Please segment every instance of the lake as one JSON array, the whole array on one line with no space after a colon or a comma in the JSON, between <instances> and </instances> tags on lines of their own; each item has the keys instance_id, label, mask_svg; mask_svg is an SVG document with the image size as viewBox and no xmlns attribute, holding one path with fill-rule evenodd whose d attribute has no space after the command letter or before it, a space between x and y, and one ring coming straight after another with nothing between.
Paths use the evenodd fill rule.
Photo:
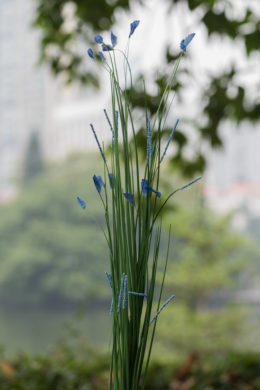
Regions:
<instances>
[{"instance_id":1,"label":"lake","mask_svg":"<svg viewBox=\"0 0 260 390\"><path fill-rule=\"evenodd\" d=\"M73 332L78 332L88 340L91 345L96 345L102 349L109 345L111 337L111 318L109 314L109 308L106 312L104 309L78 311L74 310L50 310L34 309L14 310L10 308L0 307L0 345L4 346L7 357L12 356L19 352L26 352L36 354L46 353L53 346L56 341L69 335Z\"/></svg>"}]
</instances>

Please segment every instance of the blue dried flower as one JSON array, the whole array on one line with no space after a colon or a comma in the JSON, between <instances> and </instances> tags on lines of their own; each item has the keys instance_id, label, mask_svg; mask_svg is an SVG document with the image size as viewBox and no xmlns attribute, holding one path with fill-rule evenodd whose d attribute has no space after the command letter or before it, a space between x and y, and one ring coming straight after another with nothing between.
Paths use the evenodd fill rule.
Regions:
<instances>
[{"instance_id":1,"label":"blue dried flower","mask_svg":"<svg viewBox=\"0 0 260 390\"><path fill-rule=\"evenodd\" d=\"M107 113L106 109L104 109L104 112L108 123L110 127L110 129L112 133L112 139L111 146L113 145L114 141L114 131L110 120Z\"/></svg>"},{"instance_id":2,"label":"blue dried flower","mask_svg":"<svg viewBox=\"0 0 260 390\"><path fill-rule=\"evenodd\" d=\"M129 203L134 207L135 207L135 204L134 195L129 193L123 193L124 196Z\"/></svg>"},{"instance_id":3,"label":"blue dried flower","mask_svg":"<svg viewBox=\"0 0 260 390\"><path fill-rule=\"evenodd\" d=\"M163 309L175 296L176 295L172 295L161 307L157 312L152 319L150 323L152 323L158 316Z\"/></svg>"},{"instance_id":4,"label":"blue dried flower","mask_svg":"<svg viewBox=\"0 0 260 390\"><path fill-rule=\"evenodd\" d=\"M105 187L103 180L102 180L101 176L98 176L94 175L93 178L94 183L96 188L99 193L101 193L102 186Z\"/></svg>"},{"instance_id":5,"label":"blue dried flower","mask_svg":"<svg viewBox=\"0 0 260 390\"><path fill-rule=\"evenodd\" d=\"M202 178L202 176L200 176L198 177L185 185L178 189L181 190L182 190L186 188L196 182Z\"/></svg>"},{"instance_id":6,"label":"blue dried flower","mask_svg":"<svg viewBox=\"0 0 260 390\"><path fill-rule=\"evenodd\" d=\"M133 21L130 25L130 29L129 38L131 37L135 30L138 26L140 22L140 20L137 20Z\"/></svg>"},{"instance_id":7,"label":"blue dried flower","mask_svg":"<svg viewBox=\"0 0 260 390\"><path fill-rule=\"evenodd\" d=\"M98 35L95 36L94 39L96 43L101 44L103 43L103 37L102 36L98 34Z\"/></svg>"},{"instance_id":8,"label":"blue dried flower","mask_svg":"<svg viewBox=\"0 0 260 390\"><path fill-rule=\"evenodd\" d=\"M132 291L128 291L128 294L138 296L147 297L147 294L145 293L141 293Z\"/></svg>"},{"instance_id":9,"label":"blue dried flower","mask_svg":"<svg viewBox=\"0 0 260 390\"><path fill-rule=\"evenodd\" d=\"M79 197L77 197L78 202L80 206L84 209L86 208L86 202Z\"/></svg>"},{"instance_id":10,"label":"blue dried flower","mask_svg":"<svg viewBox=\"0 0 260 390\"><path fill-rule=\"evenodd\" d=\"M88 54L91 59L95 59L93 50L92 50L90 47L87 51Z\"/></svg>"},{"instance_id":11,"label":"blue dried flower","mask_svg":"<svg viewBox=\"0 0 260 390\"><path fill-rule=\"evenodd\" d=\"M117 36L114 35L112 31L111 32L111 41L113 48L116 46L117 42Z\"/></svg>"},{"instance_id":12,"label":"blue dried flower","mask_svg":"<svg viewBox=\"0 0 260 390\"><path fill-rule=\"evenodd\" d=\"M101 186L105 187L105 185L103 181L101 176L97 176L98 179L101 185Z\"/></svg>"},{"instance_id":13,"label":"blue dried flower","mask_svg":"<svg viewBox=\"0 0 260 390\"><path fill-rule=\"evenodd\" d=\"M107 276L108 282L112 290L112 280L111 275L107 272L105 272L106 276Z\"/></svg>"},{"instance_id":14,"label":"blue dried flower","mask_svg":"<svg viewBox=\"0 0 260 390\"><path fill-rule=\"evenodd\" d=\"M141 184L142 191L144 196L146 197L147 196L147 192L153 192L157 195L156 196L160 198L161 197L161 193L148 186L148 180L144 179L142 179Z\"/></svg>"},{"instance_id":15,"label":"blue dried flower","mask_svg":"<svg viewBox=\"0 0 260 390\"><path fill-rule=\"evenodd\" d=\"M112 189L115 185L115 177L113 173L109 173L108 177L109 175L109 180L110 186Z\"/></svg>"},{"instance_id":16,"label":"blue dried flower","mask_svg":"<svg viewBox=\"0 0 260 390\"><path fill-rule=\"evenodd\" d=\"M186 51L186 49L189 44L194 37L195 35L195 33L190 33L192 34L189 34L186 38L181 41L180 45L181 51L182 49L185 53Z\"/></svg>"},{"instance_id":17,"label":"blue dried flower","mask_svg":"<svg viewBox=\"0 0 260 390\"><path fill-rule=\"evenodd\" d=\"M102 61L106 61L106 59L103 53L101 52L103 51L98 51L98 55L99 55Z\"/></svg>"},{"instance_id":18,"label":"blue dried flower","mask_svg":"<svg viewBox=\"0 0 260 390\"><path fill-rule=\"evenodd\" d=\"M102 50L105 51L112 51L113 49L114 48L110 45L102 43Z\"/></svg>"},{"instance_id":19,"label":"blue dried flower","mask_svg":"<svg viewBox=\"0 0 260 390\"><path fill-rule=\"evenodd\" d=\"M110 120L107 113L106 109L104 109L104 112L108 123L110 127L111 132L113 133L113 128Z\"/></svg>"},{"instance_id":20,"label":"blue dried flower","mask_svg":"<svg viewBox=\"0 0 260 390\"><path fill-rule=\"evenodd\" d=\"M102 149L97 136L93 126L91 123L90 126L96 141L101 155L104 161L104 163L106 163L106 159L105 157Z\"/></svg>"},{"instance_id":21,"label":"blue dried flower","mask_svg":"<svg viewBox=\"0 0 260 390\"><path fill-rule=\"evenodd\" d=\"M160 160L160 164L162 162L165 156L170 143L172 139L177 126L179 121L179 119L177 119L173 128L171 132L170 136L168 140L162 156Z\"/></svg>"}]
</instances>

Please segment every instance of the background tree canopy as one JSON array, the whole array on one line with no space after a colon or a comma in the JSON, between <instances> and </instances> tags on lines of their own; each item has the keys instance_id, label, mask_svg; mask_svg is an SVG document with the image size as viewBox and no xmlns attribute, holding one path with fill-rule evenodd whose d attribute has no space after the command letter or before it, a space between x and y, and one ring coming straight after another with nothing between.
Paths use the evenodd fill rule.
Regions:
<instances>
[{"instance_id":1,"label":"background tree canopy","mask_svg":"<svg viewBox=\"0 0 260 390\"><path fill-rule=\"evenodd\" d=\"M105 272L109 266L109 260L106 248L106 242L101 229L104 224L103 209L92 179L93 174L102 174L102 160L91 154L87 156L73 156L61 164L50 166L35 179L29 182L22 190L16 201L6 205L1 205L0 238L1 255L0 270L0 301L6 305L57 305L84 302L95 300L110 300L110 291L105 280ZM245 260L250 256L245 241L239 234L232 232L229 226L229 217L218 218L203 205L199 206L200 200L198 185L191 190L187 189L183 195L174 197L166 212L166 228L174 219L173 236L167 284L171 290L179 290L179 296L193 311L211 299L219 289L229 290L235 279L241 287L244 280L240 281L238 275L244 274ZM166 195L173 189L166 184L167 170L162 171L163 177L161 192ZM167 242L167 230L165 230L162 239L161 265L163 266ZM77 194L88 203L85 210L81 210L76 198ZM179 183L175 179L172 186L178 189ZM248 260L245 265L250 268L251 264ZM173 287L169 280L175 280ZM191 273L195 278L190 280Z\"/></svg>"},{"instance_id":2,"label":"background tree canopy","mask_svg":"<svg viewBox=\"0 0 260 390\"><path fill-rule=\"evenodd\" d=\"M238 123L244 120L256 123L260 118L260 104L257 83L253 82L253 86L249 88L242 82L243 76L255 74L258 79L258 86L260 82L256 64L252 64L251 60L256 58L260 40L260 21L248 2L213 0L163 0L159 4L165 4L170 8L166 16L170 19L177 11L183 18L193 16L196 24L205 27L209 40L212 36L238 43L246 58L243 68L234 59L228 68L215 73L207 74L207 86L201 88L197 101L201 102L201 114L199 119L192 121L191 125L198 135L201 142L194 152L192 157L185 154L185 148L188 142L187 138L180 129L176 132L174 140L176 151L172 158L172 166L177 167L187 176L203 170L206 164L205 150L201 147L202 143L214 148L223 146L223 142L220 132L221 123L225 120L231 120ZM97 75L93 73L91 69L85 69L83 65L84 58L75 50L75 42L81 42L86 48L93 44L93 35L101 31L110 29L116 21L116 12L121 9L128 11L137 3L141 3L144 8L148 4L147 0L136 2L128 0L117 0L113 1L99 0L94 2L90 0L37 0L37 9L34 26L41 30L41 61L49 63L55 74L65 74L68 82L79 81L83 84L90 83L98 87ZM160 97L167 81L166 67L161 67L153 70L156 77L156 92L145 95L138 87L128 92L133 106L143 110L146 105L152 115L155 111ZM174 90L180 98L190 84L192 77L190 69L180 70ZM166 42L165 51L165 64L172 65L178 53L170 47L172 42ZM66 29L66 17L65 6L69 3L73 10L73 29ZM144 140L141 128L138 139L142 147ZM170 129L166 127L165 135L169 133ZM239 13L236 7L241 8Z\"/></svg>"}]
</instances>

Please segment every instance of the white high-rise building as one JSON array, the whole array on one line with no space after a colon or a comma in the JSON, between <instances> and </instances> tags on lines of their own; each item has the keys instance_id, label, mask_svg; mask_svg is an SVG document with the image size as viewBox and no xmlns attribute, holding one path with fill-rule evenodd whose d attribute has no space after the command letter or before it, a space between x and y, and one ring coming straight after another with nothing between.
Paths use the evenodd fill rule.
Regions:
<instances>
[{"instance_id":1,"label":"white high-rise building","mask_svg":"<svg viewBox=\"0 0 260 390\"><path fill-rule=\"evenodd\" d=\"M22 173L24 157L30 134L34 132L38 132L44 155L48 159L58 159L66 157L71 151L93 148L95 142L89 127L91 121L97 125L97 131L104 132L104 126L99 125L104 122L102 111L102 100L106 101L106 97L97 96L88 89L82 91L77 85L66 89L54 79L46 66L39 66L39 33L31 27L34 15L34 9L37 3L33 0L0 0L0 202L8 201L15 196L17 189L17 179Z\"/></svg>"},{"instance_id":2,"label":"white high-rise building","mask_svg":"<svg viewBox=\"0 0 260 390\"><path fill-rule=\"evenodd\" d=\"M19 171L30 132L39 132L40 138L44 137L46 126L46 89L48 82L48 73L44 67L37 67L38 55L38 34L31 26L33 14L33 5L31 0L0 0L0 200L4 200L14 195L16 187L15 182L20 172Z\"/></svg>"},{"instance_id":3,"label":"white high-rise building","mask_svg":"<svg viewBox=\"0 0 260 390\"><path fill-rule=\"evenodd\" d=\"M224 149L217 151L211 151L208 161L207 173L205 179L204 192L211 206L221 213L225 213L232 210L236 211L235 223L242 228L246 226L248 216L260 217L260 155L259 151L260 139L260 128L256 128L248 123L241 124L240 127L230 124L223 125L222 132L224 143Z\"/></svg>"}]
</instances>

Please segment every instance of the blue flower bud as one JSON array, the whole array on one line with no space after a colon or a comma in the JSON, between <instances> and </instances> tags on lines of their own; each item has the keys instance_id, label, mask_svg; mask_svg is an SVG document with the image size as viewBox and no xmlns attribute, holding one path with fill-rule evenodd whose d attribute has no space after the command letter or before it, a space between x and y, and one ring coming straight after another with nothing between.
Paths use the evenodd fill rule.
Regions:
<instances>
[{"instance_id":1,"label":"blue flower bud","mask_svg":"<svg viewBox=\"0 0 260 390\"><path fill-rule=\"evenodd\" d=\"M109 176L110 187L113 188L115 185L115 177L113 173L109 173L108 177Z\"/></svg>"},{"instance_id":2,"label":"blue flower bud","mask_svg":"<svg viewBox=\"0 0 260 390\"><path fill-rule=\"evenodd\" d=\"M131 37L135 30L138 26L140 22L139 20L136 20L130 24L130 29L129 38Z\"/></svg>"},{"instance_id":3,"label":"blue flower bud","mask_svg":"<svg viewBox=\"0 0 260 390\"><path fill-rule=\"evenodd\" d=\"M99 193L101 193L102 185L103 187L105 186L101 177L102 176L98 176L94 175L93 178L94 183L96 188Z\"/></svg>"},{"instance_id":4,"label":"blue flower bud","mask_svg":"<svg viewBox=\"0 0 260 390\"><path fill-rule=\"evenodd\" d=\"M99 55L102 61L106 61L106 59L103 53L101 52L103 51L98 51L98 55Z\"/></svg>"},{"instance_id":5,"label":"blue flower bud","mask_svg":"<svg viewBox=\"0 0 260 390\"><path fill-rule=\"evenodd\" d=\"M97 176L97 177L99 181L101 186L105 187L105 185L103 181L101 176Z\"/></svg>"},{"instance_id":6,"label":"blue flower bud","mask_svg":"<svg viewBox=\"0 0 260 390\"><path fill-rule=\"evenodd\" d=\"M190 34L185 38L181 41L180 45L181 51L182 49L185 53L186 51L186 49L189 44L194 37L195 35L195 33L192 33Z\"/></svg>"},{"instance_id":7,"label":"blue flower bud","mask_svg":"<svg viewBox=\"0 0 260 390\"><path fill-rule=\"evenodd\" d=\"M111 41L113 48L116 46L117 42L117 36L114 35L112 31L111 32Z\"/></svg>"},{"instance_id":8,"label":"blue flower bud","mask_svg":"<svg viewBox=\"0 0 260 390\"><path fill-rule=\"evenodd\" d=\"M110 45L102 43L102 50L105 51L112 51L113 49L114 48Z\"/></svg>"},{"instance_id":9,"label":"blue flower bud","mask_svg":"<svg viewBox=\"0 0 260 390\"><path fill-rule=\"evenodd\" d=\"M147 194L147 192L152 192L156 194L156 196L160 198L161 197L161 193L148 186L148 180L144 179L142 179L141 183L141 187L143 194L146 198Z\"/></svg>"},{"instance_id":10,"label":"blue flower bud","mask_svg":"<svg viewBox=\"0 0 260 390\"><path fill-rule=\"evenodd\" d=\"M88 54L90 58L95 59L93 51L90 47L87 51Z\"/></svg>"},{"instance_id":11,"label":"blue flower bud","mask_svg":"<svg viewBox=\"0 0 260 390\"><path fill-rule=\"evenodd\" d=\"M80 206L84 209L86 208L86 202L79 197L77 197L78 202Z\"/></svg>"},{"instance_id":12,"label":"blue flower bud","mask_svg":"<svg viewBox=\"0 0 260 390\"><path fill-rule=\"evenodd\" d=\"M112 290L112 281L111 274L110 274L107 272L105 272L105 273L107 277L108 282Z\"/></svg>"},{"instance_id":13,"label":"blue flower bud","mask_svg":"<svg viewBox=\"0 0 260 390\"><path fill-rule=\"evenodd\" d=\"M103 37L102 36L98 34L98 36L97 34L94 38L95 42L100 44L103 43Z\"/></svg>"},{"instance_id":14,"label":"blue flower bud","mask_svg":"<svg viewBox=\"0 0 260 390\"><path fill-rule=\"evenodd\" d=\"M123 193L124 196L129 203L134 207L135 207L134 195L129 193Z\"/></svg>"}]
</instances>

